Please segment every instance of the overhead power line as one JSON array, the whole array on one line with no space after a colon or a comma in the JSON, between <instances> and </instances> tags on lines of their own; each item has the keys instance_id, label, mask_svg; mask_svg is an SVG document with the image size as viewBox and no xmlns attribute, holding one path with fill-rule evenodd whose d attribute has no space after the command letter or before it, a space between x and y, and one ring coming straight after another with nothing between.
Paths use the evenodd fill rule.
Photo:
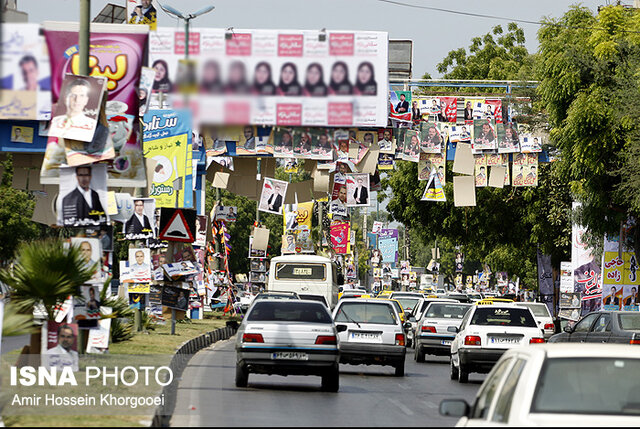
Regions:
<instances>
[{"instance_id":1,"label":"overhead power line","mask_svg":"<svg viewBox=\"0 0 640 429\"><path fill-rule=\"evenodd\" d=\"M418 5L392 0L377 0L377 1L402 7L427 10L453 14L480 18L493 19L514 22L534 25L558 27L562 28L601 31L606 31L607 29L601 27L581 26L573 26L557 23L527 20L500 16L476 13L456 10L440 8L429 6ZM625 33L640 34L640 31L617 29L616 31Z\"/></svg>"}]
</instances>

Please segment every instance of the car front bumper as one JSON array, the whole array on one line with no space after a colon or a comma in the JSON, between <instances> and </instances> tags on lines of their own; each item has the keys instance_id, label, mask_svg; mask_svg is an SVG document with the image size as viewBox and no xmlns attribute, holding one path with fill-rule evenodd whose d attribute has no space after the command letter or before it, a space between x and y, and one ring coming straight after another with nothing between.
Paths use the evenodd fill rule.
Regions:
<instances>
[{"instance_id":1,"label":"car front bumper","mask_svg":"<svg viewBox=\"0 0 640 429\"><path fill-rule=\"evenodd\" d=\"M348 343L341 342L339 347L340 349L340 363L375 365L393 365L405 360L406 352L405 346L374 344Z\"/></svg>"}]
</instances>

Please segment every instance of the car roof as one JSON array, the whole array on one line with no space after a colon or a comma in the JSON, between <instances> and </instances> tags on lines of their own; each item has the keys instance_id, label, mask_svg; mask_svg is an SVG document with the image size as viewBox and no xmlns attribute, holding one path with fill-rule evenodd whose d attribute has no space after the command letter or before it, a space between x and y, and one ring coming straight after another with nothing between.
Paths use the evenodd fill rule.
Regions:
<instances>
[{"instance_id":1,"label":"car roof","mask_svg":"<svg viewBox=\"0 0 640 429\"><path fill-rule=\"evenodd\" d=\"M284 294L293 295L297 295L297 292L289 291L266 291L258 293L261 295L276 294Z\"/></svg>"},{"instance_id":2,"label":"car roof","mask_svg":"<svg viewBox=\"0 0 640 429\"><path fill-rule=\"evenodd\" d=\"M298 254L296 255L289 255L274 257L271 259L271 263L278 262L284 262L299 263L312 262L331 263L330 259L322 256L305 254Z\"/></svg>"},{"instance_id":3,"label":"car roof","mask_svg":"<svg viewBox=\"0 0 640 429\"><path fill-rule=\"evenodd\" d=\"M389 300L374 298L344 298L339 301L339 303L351 302L358 303L370 303L388 305L393 305Z\"/></svg>"},{"instance_id":4,"label":"car roof","mask_svg":"<svg viewBox=\"0 0 640 429\"><path fill-rule=\"evenodd\" d=\"M636 347L625 344L615 344L609 343L605 344L599 343L546 343L522 346L508 350L507 352L533 355L543 353L549 358L574 358L578 357L587 358L608 357L633 358L640 359L640 354Z\"/></svg>"},{"instance_id":5,"label":"car roof","mask_svg":"<svg viewBox=\"0 0 640 429\"><path fill-rule=\"evenodd\" d=\"M324 307L322 308L326 308L323 304L318 301L314 300L304 299L297 299L295 300L280 300L260 301L256 302L253 306L257 305L261 305L266 302L281 304L286 305L291 305L305 303L309 304L320 305Z\"/></svg>"}]
</instances>

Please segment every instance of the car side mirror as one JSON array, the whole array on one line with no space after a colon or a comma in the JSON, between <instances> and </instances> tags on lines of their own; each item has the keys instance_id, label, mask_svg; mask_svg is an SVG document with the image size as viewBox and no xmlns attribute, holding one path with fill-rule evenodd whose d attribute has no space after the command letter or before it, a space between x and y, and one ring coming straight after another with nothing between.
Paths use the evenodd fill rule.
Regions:
<instances>
[{"instance_id":1,"label":"car side mirror","mask_svg":"<svg viewBox=\"0 0 640 429\"><path fill-rule=\"evenodd\" d=\"M569 326L565 326L563 330L564 330L564 332L571 334L573 332L573 328Z\"/></svg>"},{"instance_id":2,"label":"car side mirror","mask_svg":"<svg viewBox=\"0 0 640 429\"><path fill-rule=\"evenodd\" d=\"M346 331L349 328L345 325L341 324L337 325L336 324L336 329L338 333Z\"/></svg>"},{"instance_id":3,"label":"car side mirror","mask_svg":"<svg viewBox=\"0 0 640 429\"><path fill-rule=\"evenodd\" d=\"M466 401L462 399L445 399L440 402L439 411L440 414L447 417L465 417L469 415L470 407Z\"/></svg>"},{"instance_id":4,"label":"car side mirror","mask_svg":"<svg viewBox=\"0 0 640 429\"><path fill-rule=\"evenodd\" d=\"M406 322L403 324L403 328L408 329L410 329L412 325L411 324L410 322Z\"/></svg>"},{"instance_id":5,"label":"car side mirror","mask_svg":"<svg viewBox=\"0 0 640 429\"><path fill-rule=\"evenodd\" d=\"M415 322L417 321L415 317L412 315L411 315L408 320L411 322Z\"/></svg>"},{"instance_id":6,"label":"car side mirror","mask_svg":"<svg viewBox=\"0 0 640 429\"><path fill-rule=\"evenodd\" d=\"M448 326L447 329L447 331L453 333L457 333L459 332L459 328L455 326Z\"/></svg>"}]
</instances>

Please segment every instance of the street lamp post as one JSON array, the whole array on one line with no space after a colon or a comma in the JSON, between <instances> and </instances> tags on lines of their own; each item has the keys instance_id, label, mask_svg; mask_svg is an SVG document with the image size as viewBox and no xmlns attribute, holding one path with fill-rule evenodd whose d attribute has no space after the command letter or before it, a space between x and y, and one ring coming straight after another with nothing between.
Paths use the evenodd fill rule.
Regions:
<instances>
[{"instance_id":1,"label":"street lamp post","mask_svg":"<svg viewBox=\"0 0 640 429\"><path fill-rule=\"evenodd\" d=\"M190 21L195 18L211 11L215 8L211 5L201 9L193 14L185 14L170 6L158 3L162 10L168 14L180 19L184 20L185 26L185 59L188 59L189 55L189 29ZM171 322L171 335L175 334L176 311L173 308L171 311L172 315ZM218 198L219 200L219 193ZM176 203L177 206L177 200Z\"/></svg>"}]
</instances>

